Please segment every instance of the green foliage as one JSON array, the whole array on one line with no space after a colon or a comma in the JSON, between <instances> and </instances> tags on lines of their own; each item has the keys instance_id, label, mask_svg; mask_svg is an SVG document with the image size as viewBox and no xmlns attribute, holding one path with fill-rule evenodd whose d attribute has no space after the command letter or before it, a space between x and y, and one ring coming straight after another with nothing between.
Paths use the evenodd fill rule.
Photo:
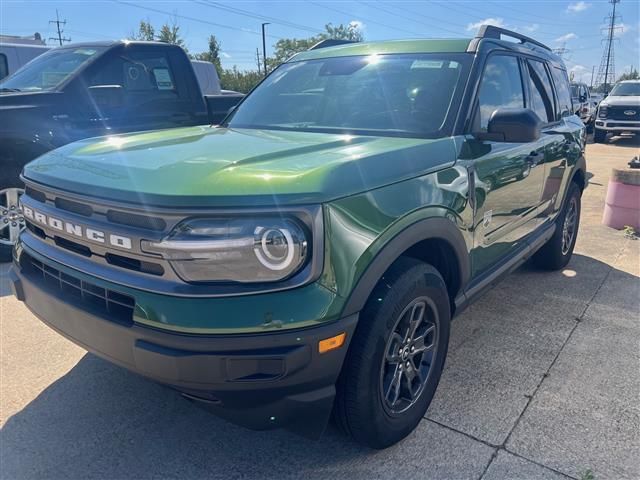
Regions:
<instances>
[{"instance_id":1,"label":"green foliage","mask_svg":"<svg viewBox=\"0 0 640 480\"><path fill-rule=\"evenodd\" d=\"M346 25L342 24L334 26L330 23L325 26L325 32L309 38L303 39L291 38L293 39L280 39L274 46L275 49L273 57L267 59L268 69L271 70L287 60L292 56L297 53L307 50L319 42L326 39L334 39L355 41L358 42L363 41L364 37L358 25L354 23Z\"/></svg>"},{"instance_id":2,"label":"green foliage","mask_svg":"<svg viewBox=\"0 0 640 480\"><path fill-rule=\"evenodd\" d=\"M210 62L214 64L219 76L222 77L223 70L220 57L221 43L216 39L215 35L210 35L208 43L208 50L205 52L198 53L192 56L195 60L201 60Z\"/></svg>"},{"instance_id":3,"label":"green foliage","mask_svg":"<svg viewBox=\"0 0 640 480\"><path fill-rule=\"evenodd\" d=\"M586 469L585 471L581 472L580 476L580 480L595 480L595 476L592 470L590 469Z\"/></svg>"},{"instance_id":4,"label":"green foliage","mask_svg":"<svg viewBox=\"0 0 640 480\"><path fill-rule=\"evenodd\" d=\"M640 75L637 69L632 68L630 72L622 74L618 79L617 81L629 80L633 80L640 79Z\"/></svg>"},{"instance_id":5,"label":"green foliage","mask_svg":"<svg viewBox=\"0 0 640 480\"><path fill-rule=\"evenodd\" d=\"M132 40L151 41L155 40L155 30L153 26L147 21L141 20L139 26L138 32L132 32L128 38Z\"/></svg>"},{"instance_id":6,"label":"green foliage","mask_svg":"<svg viewBox=\"0 0 640 480\"><path fill-rule=\"evenodd\" d=\"M249 92L258 82L262 80L263 76L259 71L239 71L235 65L232 69L224 69L220 75L221 87L223 89L238 91L238 92L245 93Z\"/></svg>"}]
</instances>

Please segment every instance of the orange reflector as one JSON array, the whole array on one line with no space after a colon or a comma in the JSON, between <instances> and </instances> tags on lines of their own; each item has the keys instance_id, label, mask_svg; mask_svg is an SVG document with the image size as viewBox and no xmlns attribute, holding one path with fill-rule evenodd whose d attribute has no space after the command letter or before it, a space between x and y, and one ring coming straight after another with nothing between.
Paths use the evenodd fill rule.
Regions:
<instances>
[{"instance_id":1,"label":"orange reflector","mask_svg":"<svg viewBox=\"0 0 640 480\"><path fill-rule=\"evenodd\" d=\"M346 333L342 332L344 333L319 341L319 353L325 353L332 350L339 348L343 345L346 338Z\"/></svg>"}]
</instances>

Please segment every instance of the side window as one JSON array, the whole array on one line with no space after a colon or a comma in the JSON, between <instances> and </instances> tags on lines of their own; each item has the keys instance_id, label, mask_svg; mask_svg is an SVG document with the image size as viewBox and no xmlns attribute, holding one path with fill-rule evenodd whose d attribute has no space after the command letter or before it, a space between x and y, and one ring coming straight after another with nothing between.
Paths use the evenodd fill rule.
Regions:
<instances>
[{"instance_id":1,"label":"side window","mask_svg":"<svg viewBox=\"0 0 640 480\"><path fill-rule=\"evenodd\" d=\"M559 108L556 119L559 119L563 117L572 115L573 111L570 89L566 71L559 68L553 67L551 70L555 86L556 92L558 98Z\"/></svg>"},{"instance_id":2,"label":"side window","mask_svg":"<svg viewBox=\"0 0 640 480\"><path fill-rule=\"evenodd\" d=\"M524 99L522 83L518 59L514 56L500 55L493 55L487 60L482 77L477 100L478 104L474 121L474 130L486 131L489 119L494 111L500 107L511 108L524 108Z\"/></svg>"},{"instance_id":3,"label":"side window","mask_svg":"<svg viewBox=\"0 0 640 480\"><path fill-rule=\"evenodd\" d=\"M2 79L8 76L8 65L7 58L5 54L0 54L0 79Z\"/></svg>"},{"instance_id":4,"label":"side window","mask_svg":"<svg viewBox=\"0 0 640 480\"><path fill-rule=\"evenodd\" d=\"M168 59L165 55L155 53L146 56L143 52L133 52L129 54L114 56L102 63L96 70L91 73L87 79L88 86L105 85L122 85L128 106L135 107L145 105L153 101L164 98L175 98L177 91L173 72Z\"/></svg>"},{"instance_id":5,"label":"side window","mask_svg":"<svg viewBox=\"0 0 640 480\"><path fill-rule=\"evenodd\" d=\"M535 60L527 60L527 65L529 81L529 87L530 97L528 107L536 113L543 123L549 123L554 121L554 106L551 82L547 72L543 63Z\"/></svg>"}]
</instances>

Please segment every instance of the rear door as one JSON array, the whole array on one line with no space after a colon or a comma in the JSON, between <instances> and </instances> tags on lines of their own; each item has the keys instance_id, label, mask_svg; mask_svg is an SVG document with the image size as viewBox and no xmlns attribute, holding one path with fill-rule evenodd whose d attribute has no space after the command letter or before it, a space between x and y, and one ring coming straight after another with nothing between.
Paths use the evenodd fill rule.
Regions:
<instances>
[{"instance_id":1,"label":"rear door","mask_svg":"<svg viewBox=\"0 0 640 480\"><path fill-rule=\"evenodd\" d=\"M476 275L490 269L520 246L524 238L536 229L536 218L540 203L543 178L543 167L537 166L544 161L544 141L539 144L499 142L473 139L468 143L475 172L475 180L478 197L475 219L474 248L472 254L472 267ZM523 65L517 55L499 53L489 56L484 67L475 101L471 134L486 133L490 116L498 108L523 108L525 104L525 77L522 71Z\"/></svg>"}]
</instances>

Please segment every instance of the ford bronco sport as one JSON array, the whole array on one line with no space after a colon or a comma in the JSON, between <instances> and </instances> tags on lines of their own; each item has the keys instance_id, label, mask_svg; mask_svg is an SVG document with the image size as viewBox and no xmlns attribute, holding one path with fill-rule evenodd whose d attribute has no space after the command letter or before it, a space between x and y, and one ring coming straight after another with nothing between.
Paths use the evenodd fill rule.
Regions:
<instances>
[{"instance_id":1,"label":"ford bronco sport","mask_svg":"<svg viewBox=\"0 0 640 480\"><path fill-rule=\"evenodd\" d=\"M585 126L574 113L565 66L546 46L519 34L484 26L476 38L464 40L425 40L346 44L302 52L270 74L219 127L194 127L83 140L45 154L25 167L22 206L27 225L15 248L12 282L15 295L47 325L99 356L169 386L232 421L254 429L284 427L311 437L321 434L332 411L338 425L359 442L381 449L407 436L423 417L434 395L446 357L451 320L485 290L530 257L544 269L562 269L570 259L577 236L582 191L585 186Z\"/></svg>"}]
</instances>

